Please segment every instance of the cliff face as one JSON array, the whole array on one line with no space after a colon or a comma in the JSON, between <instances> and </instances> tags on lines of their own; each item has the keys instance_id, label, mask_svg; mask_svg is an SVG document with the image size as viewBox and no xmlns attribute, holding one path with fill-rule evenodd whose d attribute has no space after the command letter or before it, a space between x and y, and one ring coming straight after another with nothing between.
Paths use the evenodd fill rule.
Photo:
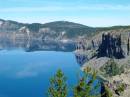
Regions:
<instances>
[{"instance_id":1,"label":"cliff face","mask_svg":"<svg viewBox=\"0 0 130 97\"><path fill-rule=\"evenodd\" d=\"M2 32L6 33L11 32L9 33L15 32L19 32L17 31L23 27L27 27L25 28L29 29L30 33L33 33L35 36L36 34L41 36L42 35L44 34L45 36L47 33L47 38L48 36L52 38L55 37L61 37L62 35L62 38L66 38L71 39L69 38L73 39L78 37L79 36L90 36L91 34L96 32L96 28L86 26L81 24L65 21L59 21L47 23L44 24L36 23L29 24L16 22L15 21L5 20L0 19L0 33ZM51 36L53 33L53 37Z\"/></svg>"},{"instance_id":2,"label":"cliff face","mask_svg":"<svg viewBox=\"0 0 130 97\"><path fill-rule=\"evenodd\" d=\"M76 42L77 44L78 39L81 37L85 39L89 40L93 43L93 48L98 47L97 43L95 43L99 41L91 41L91 40L93 37L94 36L98 36L102 31L106 31L122 29L124 30L130 28L129 26L122 26L103 28L89 27L84 25L71 22L64 21L60 21L52 22L44 24L36 23L29 24L25 23L21 23L13 21L8 20L4 20L0 19L0 47L3 48L6 46L18 45L19 46L28 47L34 48L34 46L37 43L38 46L36 46L39 50L42 46L42 49L51 47L52 51L53 50L60 48L65 50L70 48L71 50L69 51L71 51L75 50L74 45ZM89 48L91 48L91 44L90 42L88 47ZM101 55L99 54L99 56L103 56ZM37 42L34 41L38 41L38 44ZM86 47L86 43L85 46L83 47ZM102 46L104 44L103 42ZM46 46L43 45L46 44ZM99 47L102 48L102 47L103 46ZM54 47L55 49L52 48ZM117 30L116 32L118 32ZM108 51L110 51L109 49ZM18 44L15 44L16 43ZM64 45L66 46L63 46Z\"/></svg>"},{"instance_id":3,"label":"cliff face","mask_svg":"<svg viewBox=\"0 0 130 97\"><path fill-rule=\"evenodd\" d=\"M5 20L0 19L0 47L1 49L6 47L6 48L15 46L18 47L29 48L35 50L56 50L71 51L75 50L74 41L76 41L78 37L82 36L83 37L87 37L91 35L91 33L95 33L96 29L91 27L86 26L84 25L71 22L64 21L60 21L52 22L44 24L36 23L28 24L16 22L15 21Z\"/></svg>"},{"instance_id":4,"label":"cliff face","mask_svg":"<svg viewBox=\"0 0 130 97\"><path fill-rule=\"evenodd\" d=\"M96 51L98 51L98 55L96 56L101 57L106 57L113 58L113 57L118 59L126 57L125 56L123 50L121 46L122 42L121 38L121 34L119 35L113 35L109 33L107 34L102 34L102 41L100 45L99 46L98 50Z\"/></svg>"},{"instance_id":5,"label":"cliff face","mask_svg":"<svg viewBox=\"0 0 130 97\"><path fill-rule=\"evenodd\" d=\"M83 67L84 66L91 66L89 65L90 63L92 67L92 65L93 64L98 64L94 66L93 67L95 68L100 67L105 64L106 61L110 58L122 60L123 59L127 59L129 57L130 47L129 48L130 44L130 40L129 42L130 36L130 28L125 29L121 28L117 30L115 30L101 31L101 32L92 37L91 38L90 40L82 41L84 39L81 39L82 43L82 45L78 44L77 46L79 46L75 52L76 56L77 54L80 55L82 58L82 55L86 56L85 63L83 59ZM95 63L95 62L97 59L99 63ZM82 46L86 47L83 50ZM79 58L77 59L78 61L79 59ZM84 64L88 64L87 65L86 65ZM80 61L81 61L82 61L81 59ZM81 64L82 62L80 62ZM126 62L127 64L127 61Z\"/></svg>"}]
</instances>

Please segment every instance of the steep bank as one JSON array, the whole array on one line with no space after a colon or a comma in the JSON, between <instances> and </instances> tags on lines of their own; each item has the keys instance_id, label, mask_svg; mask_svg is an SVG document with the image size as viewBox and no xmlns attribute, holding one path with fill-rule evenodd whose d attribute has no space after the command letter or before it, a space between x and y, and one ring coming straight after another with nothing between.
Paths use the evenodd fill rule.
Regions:
<instances>
[{"instance_id":1,"label":"steep bank","mask_svg":"<svg viewBox=\"0 0 130 97\"><path fill-rule=\"evenodd\" d=\"M83 43L83 41L78 44L80 45L75 52L78 55L85 55L87 58L86 62L83 63L81 69L83 70L87 67L91 67L92 70L94 70L98 71L98 74L97 74L99 77L107 82L106 85L110 88L113 93L113 97L128 97L130 96L128 90L129 92L130 85L129 80L130 82L130 72L129 74L130 67L129 44L129 34L130 29L125 30L121 29L119 32L115 30L107 31L100 33L96 35L90 40L88 40ZM85 45L84 47L84 43L86 43ZM121 93L119 92L120 90L121 92ZM115 84L116 82L116 86Z\"/></svg>"},{"instance_id":2,"label":"steep bank","mask_svg":"<svg viewBox=\"0 0 130 97\"><path fill-rule=\"evenodd\" d=\"M0 19L0 47L3 48L6 46L12 46L12 44L17 45L20 47L30 48L33 50L34 50L36 49L39 50L58 50L69 51L73 51L75 50L75 46L79 40L83 39L87 39L89 41L95 37L93 36L100 36L100 33L102 33L102 31L120 30L124 31L130 28L129 26L122 26L104 27L91 27L84 25L76 23L65 21L57 21L43 24L39 23L31 23L33 24L25 23L20 23L15 21L7 20ZM36 45L35 48L34 47L34 45ZM37 44L35 43L38 42ZM48 49L43 49L46 48ZM45 43L45 47L44 45Z\"/></svg>"}]
</instances>

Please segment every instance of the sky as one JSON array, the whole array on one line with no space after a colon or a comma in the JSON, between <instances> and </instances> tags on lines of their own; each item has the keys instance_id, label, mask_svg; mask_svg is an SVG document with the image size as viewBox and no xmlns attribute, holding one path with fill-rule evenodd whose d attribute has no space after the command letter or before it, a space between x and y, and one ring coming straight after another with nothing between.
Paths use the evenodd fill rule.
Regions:
<instances>
[{"instance_id":1,"label":"sky","mask_svg":"<svg viewBox=\"0 0 130 97\"><path fill-rule=\"evenodd\" d=\"M12 20L24 23L44 23L56 21L68 21L83 24L88 26L97 27L101 27L120 25L130 25L130 0L0 0L0 19L11 20Z\"/></svg>"}]
</instances>

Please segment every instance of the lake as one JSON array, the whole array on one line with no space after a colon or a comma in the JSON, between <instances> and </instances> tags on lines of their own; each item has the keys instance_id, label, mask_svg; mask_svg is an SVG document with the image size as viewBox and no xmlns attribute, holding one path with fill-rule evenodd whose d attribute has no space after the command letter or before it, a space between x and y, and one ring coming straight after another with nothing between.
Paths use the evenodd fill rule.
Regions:
<instances>
[{"instance_id":1,"label":"lake","mask_svg":"<svg viewBox=\"0 0 130 97\"><path fill-rule=\"evenodd\" d=\"M70 52L65 52L47 51L40 51L30 52L26 52L23 50L1 50L0 53L0 97L47 97L46 93L49 85L49 81L50 77L52 77L58 69L62 69L67 77L68 81L68 85L73 87L75 84L77 80L77 75L78 75L80 71L81 73L80 66L76 61L76 59L74 53Z\"/></svg>"}]
</instances>

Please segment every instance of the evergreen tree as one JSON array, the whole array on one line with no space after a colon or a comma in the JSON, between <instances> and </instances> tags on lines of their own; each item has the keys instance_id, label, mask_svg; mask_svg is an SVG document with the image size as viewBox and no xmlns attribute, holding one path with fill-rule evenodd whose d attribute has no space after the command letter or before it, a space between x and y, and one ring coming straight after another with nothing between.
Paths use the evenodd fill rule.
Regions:
<instances>
[{"instance_id":1,"label":"evergreen tree","mask_svg":"<svg viewBox=\"0 0 130 97\"><path fill-rule=\"evenodd\" d=\"M54 77L50 79L50 86L48 90L48 97L67 97L68 90L67 89L66 78L61 70L58 70Z\"/></svg>"},{"instance_id":2,"label":"evergreen tree","mask_svg":"<svg viewBox=\"0 0 130 97\"><path fill-rule=\"evenodd\" d=\"M102 94L101 93L101 97L113 97L113 93L112 92L108 86L104 85L104 83L101 84L103 84L102 88L103 86L104 90Z\"/></svg>"},{"instance_id":3,"label":"evergreen tree","mask_svg":"<svg viewBox=\"0 0 130 97\"><path fill-rule=\"evenodd\" d=\"M123 69L122 71L123 67L121 69L119 66L114 60L115 59L110 59L106 64L105 66L101 67L101 68L105 70L105 74L109 76L113 76L118 75L121 73L122 73Z\"/></svg>"},{"instance_id":4,"label":"evergreen tree","mask_svg":"<svg viewBox=\"0 0 130 97\"><path fill-rule=\"evenodd\" d=\"M96 79L96 73L98 72L94 71L95 72L91 73L91 68L86 67L88 68L85 69L85 73L83 77L82 76L78 82L78 83L74 88L74 97L98 97L99 95L94 96L96 95L94 94L91 93L97 91L98 91L99 85L98 83L96 86L93 86L93 83Z\"/></svg>"}]
</instances>

